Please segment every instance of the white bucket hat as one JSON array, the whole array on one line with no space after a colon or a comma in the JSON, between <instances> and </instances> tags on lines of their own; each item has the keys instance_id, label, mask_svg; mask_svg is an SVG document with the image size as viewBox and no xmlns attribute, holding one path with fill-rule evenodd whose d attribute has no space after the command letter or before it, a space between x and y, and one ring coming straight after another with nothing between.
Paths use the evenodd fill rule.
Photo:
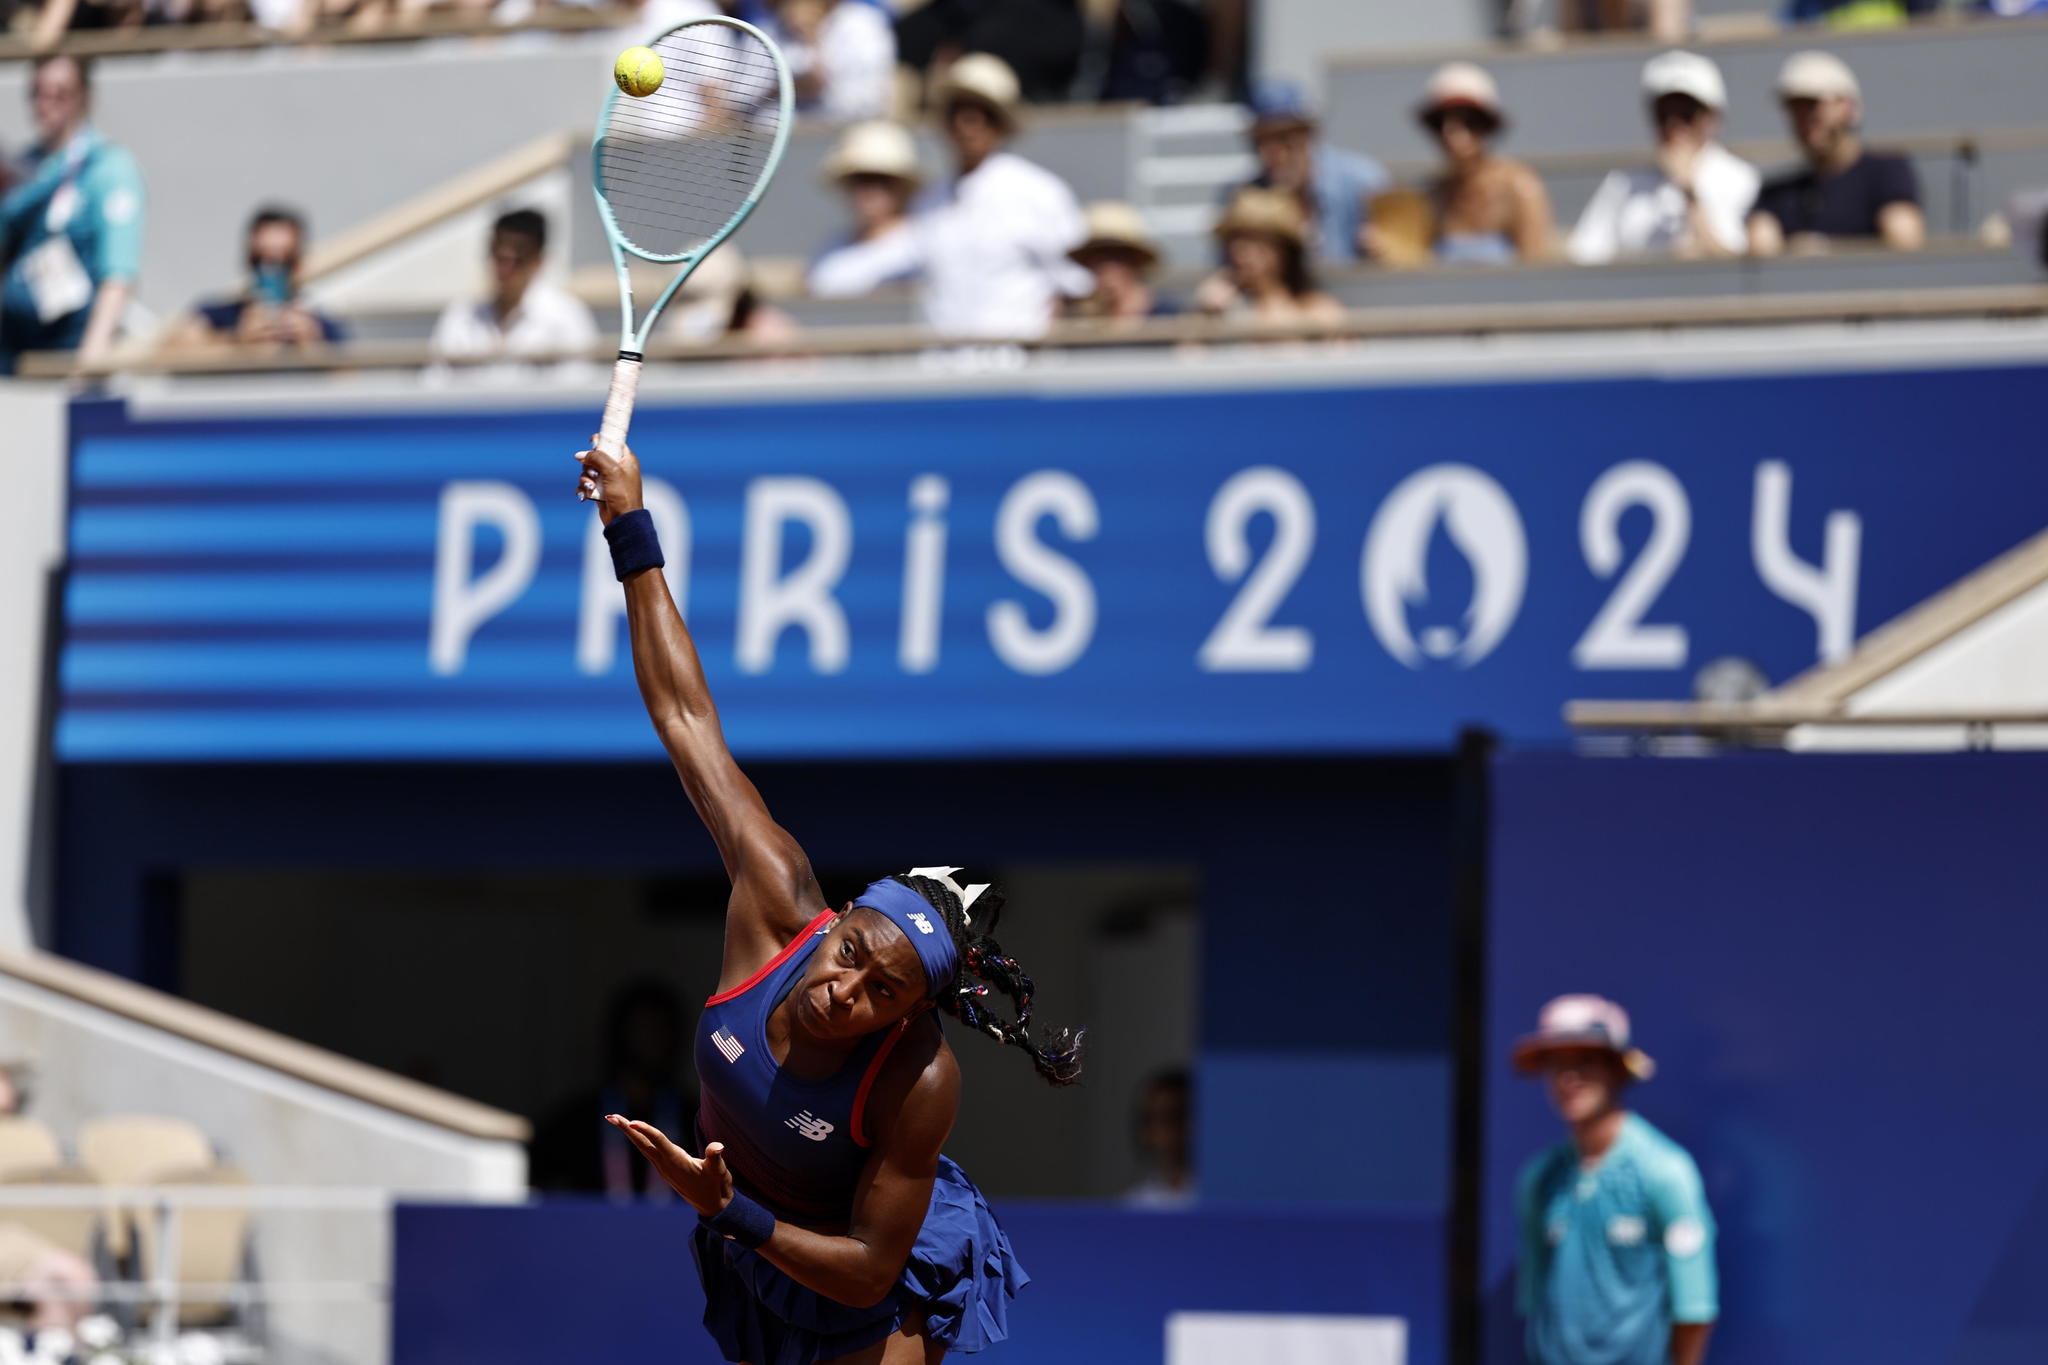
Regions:
<instances>
[{"instance_id":1,"label":"white bucket hat","mask_svg":"<svg viewBox=\"0 0 2048 1365\"><path fill-rule=\"evenodd\" d=\"M1835 97L1861 100L1860 86L1852 70L1838 57L1823 51L1807 51L1793 54L1781 68L1776 87L1780 100L1802 98L1821 99Z\"/></svg>"},{"instance_id":2,"label":"white bucket hat","mask_svg":"<svg viewBox=\"0 0 2048 1365\"><path fill-rule=\"evenodd\" d=\"M1425 118L1435 111L1451 107L1473 108L1485 113L1498 123L1506 123L1496 81L1485 69L1471 62L1455 61L1440 67L1429 81L1418 114Z\"/></svg>"},{"instance_id":3,"label":"white bucket hat","mask_svg":"<svg viewBox=\"0 0 2048 1365\"><path fill-rule=\"evenodd\" d=\"M1724 111L1727 103L1727 92L1722 73L1713 61L1701 55L1684 51L1670 51L1653 58L1644 67L1641 82L1644 96L1651 101L1670 95L1684 95L1713 110Z\"/></svg>"}]
</instances>

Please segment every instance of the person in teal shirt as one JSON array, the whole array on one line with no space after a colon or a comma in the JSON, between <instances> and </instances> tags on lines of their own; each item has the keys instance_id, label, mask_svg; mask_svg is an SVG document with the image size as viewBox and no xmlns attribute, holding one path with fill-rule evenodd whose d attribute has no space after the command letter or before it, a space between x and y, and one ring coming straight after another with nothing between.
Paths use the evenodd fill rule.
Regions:
<instances>
[{"instance_id":1,"label":"person in teal shirt","mask_svg":"<svg viewBox=\"0 0 2048 1365\"><path fill-rule=\"evenodd\" d=\"M0 258L5 260L4 286L0 286L0 372L12 373L22 352L40 350L74 350L85 360L101 355L114 340L139 271L144 213L143 181L132 156L90 128L90 66L70 54L39 58L33 69L30 106L39 134L0 205Z\"/></svg>"},{"instance_id":2,"label":"person in teal shirt","mask_svg":"<svg viewBox=\"0 0 2048 1365\"><path fill-rule=\"evenodd\" d=\"M1551 1102L1568 1128L1567 1140L1536 1155L1524 1168L1516 1189L1520 1243L1516 1303L1527 1324L1527 1352L1534 1365L1701 1365L1718 1306L1713 1223L1696 1163L1682 1147L1624 1106L1629 1086L1654 1074L1653 1062L1631 1043L1628 1016L1619 1005L1596 995L1566 995L1544 1006L1537 1031L1516 1043L1512 1060L1518 1072L1545 1076Z\"/></svg>"}]
</instances>

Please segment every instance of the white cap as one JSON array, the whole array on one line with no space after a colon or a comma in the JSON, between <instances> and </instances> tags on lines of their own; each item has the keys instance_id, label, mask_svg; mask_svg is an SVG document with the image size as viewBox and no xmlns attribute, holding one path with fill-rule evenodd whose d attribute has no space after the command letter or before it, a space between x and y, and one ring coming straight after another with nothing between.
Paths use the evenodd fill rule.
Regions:
<instances>
[{"instance_id":1,"label":"white cap","mask_svg":"<svg viewBox=\"0 0 2048 1365\"><path fill-rule=\"evenodd\" d=\"M1499 117L1502 113L1498 88L1494 78L1484 69L1470 62L1458 61L1443 65L1432 77L1426 89L1423 108L1429 110L1450 106L1464 106L1478 108Z\"/></svg>"},{"instance_id":2,"label":"white cap","mask_svg":"<svg viewBox=\"0 0 2048 1365\"><path fill-rule=\"evenodd\" d=\"M1819 51L1805 51L1790 56L1780 71L1776 88L1780 99L1840 97L1861 100L1860 88L1854 73L1842 60L1830 53Z\"/></svg>"},{"instance_id":3,"label":"white cap","mask_svg":"<svg viewBox=\"0 0 2048 1365\"><path fill-rule=\"evenodd\" d=\"M1594 994L1569 994L1554 998L1541 1009L1536 1032L1517 1040L1512 1055L1513 1066L1526 1075L1542 1069L1548 1054L1559 1049L1598 1048L1612 1053L1636 1080L1648 1080L1655 1072L1654 1062L1633 1044L1628 1013L1616 1002Z\"/></svg>"},{"instance_id":4,"label":"white cap","mask_svg":"<svg viewBox=\"0 0 2048 1365\"><path fill-rule=\"evenodd\" d=\"M1021 99L1021 87L1013 69L999 57L986 53L970 53L961 57L948 68L937 91L937 104L942 110L955 99L970 99L987 107L1005 128L1014 127L1018 105Z\"/></svg>"},{"instance_id":5,"label":"white cap","mask_svg":"<svg viewBox=\"0 0 2048 1365\"><path fill-rule=\"evenodd\" d=\"M857 123L846 129L821 169L821 176L830 183L854 175L887 176L915 185L922 180L917 148L910 132L901 125L885 120Z\"/></svg>"},{"instance_id":6,"label":"white cap","mask_svg":"<svg viewBox=\"0 0 2048 1365\"><path fill-rule=\"evenodd\" d=\"M1641 84L1645 97L1652 101L1668 95L1684 95L1713 110L1720 111L1726 109L1727 95L1724 79L1717 65L1706 57L1686 51L1670 51L1653 58L1644 67Z\"/></svg>"}]
</instances>

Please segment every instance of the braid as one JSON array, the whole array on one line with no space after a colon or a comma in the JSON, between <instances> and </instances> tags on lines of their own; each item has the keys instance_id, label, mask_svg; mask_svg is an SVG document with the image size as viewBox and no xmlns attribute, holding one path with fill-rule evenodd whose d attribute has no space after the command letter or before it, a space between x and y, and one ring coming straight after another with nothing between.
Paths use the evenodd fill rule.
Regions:
<instances>
[{"instance_id":1,"label":"braid","mask_svg":"<svg viewBox=\"0 0 2048 1365\"><path fill-rule=\"evenodd\" d=\"M954 939L960 962L959 972L938 1001L939 1007L972 1029L1026 1053L1041 1076L1050 1084L1062 1086L1076 1083L1082 1070L1085 1029L1041 1030L1038 1042L1033 1040L1030 1026L1035 986L1016 959L1005 954L997 941L988 933L999 919L1004 900L999 889L991 887L975 900L975 924L970 926L959 897L946 885L930 878L899 875L892 879L918 892L942 917ZM986 1003L992 989L1011 998L1016 1017L1006 1020Z\"/></svg>"}]
</instances>

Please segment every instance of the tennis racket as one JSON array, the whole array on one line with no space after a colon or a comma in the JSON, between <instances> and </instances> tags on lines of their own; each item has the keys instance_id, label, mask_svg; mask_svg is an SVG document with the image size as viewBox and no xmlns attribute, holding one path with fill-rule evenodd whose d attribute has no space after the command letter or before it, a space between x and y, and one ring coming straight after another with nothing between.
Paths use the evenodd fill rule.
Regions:
<instances>
[{"instance_id":1,"label":"tennis racket","mask_svg":"<svg viewBox=\"0 0 2048 1365\"><path fill-rule=\"evenodd\" d=\"M593 145L593 189L617 273L621 309L620 348L604 410L598 447L616 456L625 446L647 340L664 308L698 265L743 224L780 165L793 115L792 81L781 52L764 33L743 21L718 16L680 24L648 44L662 61L665 77L656 92L640 98L614 88L606 100ZM636 323L628 257L678 266L675 276Z\"/></svg>"}]
</instances>

